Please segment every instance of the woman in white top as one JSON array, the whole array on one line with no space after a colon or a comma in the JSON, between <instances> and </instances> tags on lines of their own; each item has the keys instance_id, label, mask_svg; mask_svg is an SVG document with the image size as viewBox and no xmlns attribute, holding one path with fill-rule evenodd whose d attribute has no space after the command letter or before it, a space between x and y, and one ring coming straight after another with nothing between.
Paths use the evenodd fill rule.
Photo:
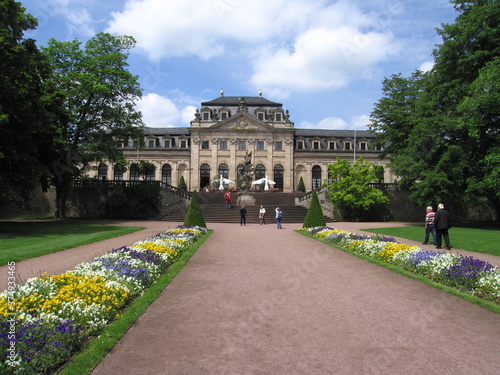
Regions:
<instances>
[{"instance_id":1,"label":"woman in white top","mask_svg":"<svg viewBox=\"0 0 500 375\"><path fill-rule=\"evenodd\" d=\"M265 219L266 210L265 209L263 205L261 205L259 212L260 225L264 224L264 225L266 224Z\"/></svg>"}]
</instances>

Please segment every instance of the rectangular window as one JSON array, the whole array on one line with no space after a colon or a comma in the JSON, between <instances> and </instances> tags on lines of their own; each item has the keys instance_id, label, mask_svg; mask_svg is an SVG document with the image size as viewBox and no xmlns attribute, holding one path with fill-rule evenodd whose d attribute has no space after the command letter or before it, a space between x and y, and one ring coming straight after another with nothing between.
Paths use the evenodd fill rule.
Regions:
<instances>
[{"instance_id":1,"label":"rectangular window","mask_svg":"<svg viewBox=\"0 0 500 375\"><path fill-rule=\"evenodd\" d=\"M264 121L264 113L261 112L257 114L257 117L259 121Z\"/></svg>"},{"instance_id":2,"label":"rectangular window","mask_svg":"<svg viewBox=\"0 0 500 375\"><path fill-rule=\"evenodd\" d=\"M333 142L329 142L329 149L331 150L335 150L336 148L336 143L332 141Z\"/></svg>"},{"instance_id":3,"label":"rectangular window","mask_svg":"<svg viewBox=\"0 0 500 375\"><path fill-rule=\"evenodd\" d=\"M368 150L367 149L367 144L365 142L361 142L359 145L359 150L364 151Z\"/></svg>"},{"instance_id":4,"label":"rectangular window","mask_svg":"<svg viewBox=\"0 0 500 375\"><path fill-rule=\"evenodd\" d=\"M303 150L304 148L304 141L297 141L297 149L299 150Z\"/></svg>"},{"instance_id":5,"label":"rectangular window","mask_svg":"<svg viewBox=\"0 0 500 375\"><path fill-rule=\"evenodd\" d=\"M256 141L256 149L259 150L264 150L264 141Z\"/></svg>"},{"instance_id":6,"label":"rectangular window","mask_svg":"<svg viewBox=\"0 0 500 375\"><path fill-rule=\"evenodd\" d=\"M351 150L351 142L344 142L344 150L348 150L347 151Z\"/></svg>"},{"instance_id":7,"label":"rectangular window","mask_svg":"<svg viewBox=\"0 0 500 375\"><path fill-rule=\"evenodd\" d=\"M169 140L165 140L164 143L164 147L167 148L171 148L171 141Z\"/></svg>"},{"instance_id":8,"label":"rectangular window","mask_svg":"<svg viewBox=\"0 0 500 375\"><path fill-rule=\"evenodd\" d=\"M282 147L282 141L276 141L275 144L275 150L280 150L284 149Z\"/></svg>"},{"instance_id":9,"label":"rectangular window","mask_svg":"<svg viewBox=\"0 0 500 375\"><path fill-rule=\"evenodd\" d=\"M209 148L209 141L203 140L205 141L201 141L201 149L204 150L208 150Z\"/></svg>"},{"instance_id":10,"label":"rectangular window","mask_svg":"<svg viewBox=\"0 0 500 375\"><path fill-rule=\"evenodd\" d=\"M281 113L277 113L275 116L275 121L280 122L282 121L282 115Z\"/></svg>"},{"instance_id":11,"label":"rectangular window","mask_svg":"<svg viewBox=\"0 0 500 375\"><path fill-rule=\"evenodd\" d=\"M219 144L219 149L222 150L227 150L228 148L228 146L227 141L220 141Z\"/></svg>"},{"instance_id":12,"label":"rectangular window","mask_svg":"<svg viewBox=\"0 0 500 375\"><path fill-rule=\"evenodd\" d=\"M139 141L135 140L133 142L133 148L138 148L138 142Z\"/></svg>"},{"instance_id":13,"label":"rectangular window","mask_svg":"<svg viewBox=\"0 0 500 375\"><path fill-rule=\"evenodd\" d=\"M124 147L124 143L120 141L118 142L117 143L117 147L119 148L123 148Z\"/></svg>"},{"instance_id":14,"label":"rectangular window","mask_svg":"<svg viewBox=\"0 0 500 375\"><path fill-rule=\"evenodd\" d=\"M187 148L188 146L187 140L181 140L180 143L180 148Z\"/></svg>"},{"instance_id":15,"label":"rectangular window","mask_svg":"<svg viewBox=\"0 0 500 375\"><path fill-rule=\"evenodd\" d=\"M227 112L222 112L221 115L221 120L226 120L227 118Z\"/></svg>"},{"instance_id":16,"label":"rectangular window","mask_svg":"<svg viewBox=\"0 0 500 375\"><path fill-rule=\"evenodd\" d=\"M314 141L313 144L313 149L315 150L319 150L320 148L320 142L318 141Z\"/></svg>"},{"instance_id":17,"label":"rectangular window","mask_svg":"<svg viewBox=\"0 0 500 375\"><path fill-rule=\"evenodd\" d=\"M148 144L149 146L147 147L151 148L154 148L155 146L155 141L153 140L149 140Z\"/></svg>"},{"instance_id":18,"label":"rectangular window","mask_svg":"<svg viewBox=\"0 0 500 375\"><path fill-rule=\"evenodd\" d=\"M246 150L246 141L238 141L238 150Z\"/></svg>"},{"instance_id":19,"label":"rectangular window","mask_svg":"<svg viewBox=\"0 0 500 375\"><path fill-rule=\"evenodd\" d=\"M208 112L204 112L203 115L203 120L204 120L206 121L210 119L209 117L209 113Z\"/></svg>"}]
</instances>

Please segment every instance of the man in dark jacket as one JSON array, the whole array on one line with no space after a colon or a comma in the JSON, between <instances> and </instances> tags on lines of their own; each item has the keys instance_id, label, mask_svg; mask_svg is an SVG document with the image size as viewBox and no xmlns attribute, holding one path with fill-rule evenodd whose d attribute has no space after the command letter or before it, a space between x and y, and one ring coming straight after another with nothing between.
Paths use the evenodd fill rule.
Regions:
<instances>
[{"instance_id":1,"label":"man in dark jacket","mask_svg":"<svg viewBox=\"0 0 500 375\"><path fill-rule=\"evenodd\" d=\"M448 231L451 227L451 222L449 212L444 209L444 206L441 202L438 206L438 210L435 215L435 224L437 245L436 249L441 249L442 242L442 238L444 238L445 244L447 250L451 250Z\"/></svg>"}]
</instances>

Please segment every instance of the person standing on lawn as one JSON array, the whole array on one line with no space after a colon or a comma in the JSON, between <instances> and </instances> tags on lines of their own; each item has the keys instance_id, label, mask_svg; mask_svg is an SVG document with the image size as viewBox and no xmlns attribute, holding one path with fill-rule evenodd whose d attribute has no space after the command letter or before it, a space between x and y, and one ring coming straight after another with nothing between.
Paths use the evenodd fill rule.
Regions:
<instances>
[{"instance_id":1,"label":"person standing on lawn","mask_svg":"<svg viewBox=\"0 0 500 375\"><path fill-rule=\"evenodd\" d=\"M428 244L429 236L432 232L433 240L433 244L436 245L436 241L435 220L435 213L433 210L432 206L428 206L426 210L427 210L426 216L425 219L425 238L423 243L424 245Z\"/></svg>"},{"instance_id":2,"label":"person standing on lawn","mask_svg":"<svg viewBox=\"0 0 500 375\"><path fill-rule=\"evenodd\" d=\"M449 238L449 234L448 232L451 227L451 221L449 212L444 209L444 206L441 202L438 206L438 210L435 215L435 223L437 244L436 249L441 249L442 241L443 237L444 239L447 250L451 250L451 247Z\"/></svg>"}]
</instances>

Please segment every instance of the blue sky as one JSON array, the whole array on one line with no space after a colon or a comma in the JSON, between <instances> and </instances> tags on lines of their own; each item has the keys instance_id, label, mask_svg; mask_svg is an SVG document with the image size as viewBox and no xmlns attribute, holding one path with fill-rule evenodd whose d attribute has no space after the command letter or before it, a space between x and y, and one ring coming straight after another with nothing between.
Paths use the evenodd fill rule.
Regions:
<instances>
[{"instance_id":1,"label":"blue sky","mask_svg":"<svg viewBox=\"0 0 500 375\"><path fill-rule=\"evenodd\" d=\"M417 69L429 70L433 63L432 51L442 40L435 30L443 23L453 23L458 14L448 0L359 0L355 1L301 0L27 0L21 2L28 12L39 19L38 29L25 35L37 40L39 46L44 46L50 37L64 42L77 38L83 42L99 32L133 36L138 41L129 59L130 71L138 76L143 92L142 100L137 104L146 126L157 127L188 126L201 102L219 97L221 88L226 96L257 96L261 89L265 98L282 103L297 128L366 130L375 103L381 98L382 79L398 73L408 76Z\"/></svg>"}]
</instances>

